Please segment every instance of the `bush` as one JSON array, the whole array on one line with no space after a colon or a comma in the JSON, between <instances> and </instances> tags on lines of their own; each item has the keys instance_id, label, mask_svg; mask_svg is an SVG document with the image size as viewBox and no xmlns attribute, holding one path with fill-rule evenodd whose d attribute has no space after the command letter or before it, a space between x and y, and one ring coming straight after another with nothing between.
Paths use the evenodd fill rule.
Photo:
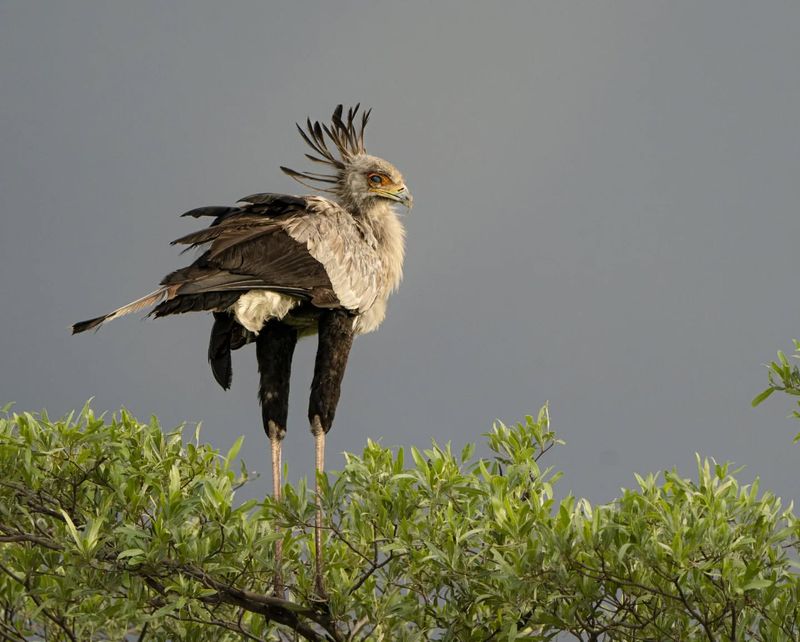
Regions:
<instances>
[{"instance_id":1,"label":"bush","mask_svg":"<svg viewBox=\"0 0 800 642\"><path fill-rule=\"evenodd\" d=\"M637 485L612 503L597 506L571 496L556 502L552 490L559 474L543 466L543 456L561 443L550 429L547 409L513 426L498 424L486 435L493 457L475 460L472 445L455 454L449 446L394 451L369 441L361 455L347 454L344 470L323 477L329 602L314 601L312 545L315 501L305 482L285 487L283 501L235 502L234 491L249 479L245 468L231 470L242 439L225 455L176 429L164 434L156 420L141 424L124 411L106 420L85 407L79 415L52 422L45 414L18 413L0 420L0 635L6 639L89 640L252 640L304 638L310 640L549 640L564 632L582 640L786 640L799 638L798 577L794 567L800 529L792 511L756 484L741 486L728 466L697 457L697 480L684 479L674 471L637 478ZM286 597L271 596L275 540L282 539Z\"/></svg>"},{"instance_id":2,"label":"bush","mask_svg":"<svg viewBox=\"0 0 800 642\"><path fill-rule=\"evenodd\" d=\"M756 407L778 390L779 391L793 397L800 397L800 369L795 362L793 365L782 351L777 351L778 360L770 362L767 366L768 372L769 385L753 399L752 406ZM795 351L792 356L796 359L800 359L800 341L794 340ZM791 413L794 418L800 420L800 412L796 409ZM794 443L800 442L800 432L794 438ZM796 404L800 408L800 400Z\"/></svg>"}]
</instances>

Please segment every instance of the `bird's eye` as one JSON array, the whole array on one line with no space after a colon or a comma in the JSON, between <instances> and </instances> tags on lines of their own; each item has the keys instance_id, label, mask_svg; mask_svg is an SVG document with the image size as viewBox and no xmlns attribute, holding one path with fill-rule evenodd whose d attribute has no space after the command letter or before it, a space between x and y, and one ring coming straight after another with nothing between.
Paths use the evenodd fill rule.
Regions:
<instances>
[{"instance_id":1,"label":"bird's eye","mask_svg":"<svg viewBox=\"0 0 800 642\"><path fill-rule=\"evenodd\" d=\"M368 178L371 183L376 186L381 185L384 181L384 177L378 174L370 174Z\"/></svg>"}]
</instances>

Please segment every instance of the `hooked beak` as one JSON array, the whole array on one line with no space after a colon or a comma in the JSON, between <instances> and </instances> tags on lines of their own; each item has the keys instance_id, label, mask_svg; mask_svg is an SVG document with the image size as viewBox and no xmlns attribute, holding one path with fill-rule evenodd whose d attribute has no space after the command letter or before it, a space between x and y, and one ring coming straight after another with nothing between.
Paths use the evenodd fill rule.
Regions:
<instances>
[{"instance_id":1,"label":"hooked beak","mask_svg":"<svg viewBox=\"0 0 800 642\"><path fill-rule=\"evenodd\" d=\"M413 198L407 187L404 184L398 191L385 191L386 196L402 204L410 211L413 206Z\"/></svg>"}]
</instances>

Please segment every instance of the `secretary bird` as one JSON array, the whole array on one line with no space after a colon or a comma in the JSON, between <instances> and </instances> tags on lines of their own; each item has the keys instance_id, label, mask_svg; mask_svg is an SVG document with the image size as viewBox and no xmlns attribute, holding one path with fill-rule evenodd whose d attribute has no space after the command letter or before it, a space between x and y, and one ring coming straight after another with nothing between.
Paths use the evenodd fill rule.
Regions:
<instances>
[{"instance_id":1,"label":"secretary bird","mask_svg":"<svg viewBox=\"0 0 800 642\"><path fill-rule=\"evenodd\" d=\"M371 110L360 112L358 104L344 115L341 104L334 111L329 125L307 120L305 128L296 125L304 141L315 152L305 157L328 168L329 173L300 172L281 166L282 171L300 183L328 194L331 198L264 193L244 197L233 207L208 206L186 212L183 216L214 218L209 227L182 237L172 243L202 248L202 254L190 265L166 275L157 290L110 313L72 325L73 334L96 328L113 319L154 305L148 316L159 317L192 311L211 311L215 317L207 356L215 379L226 390L232 382L231 351L255 341L260 380L259 393L263 425L271 444L274 498L281 498L281 444L286 432L291 361L298 338L318 333L318 347L307 415L315 441L316 474L323 472L325 437L333 422L347 360L354 336L376 330L385 317L388 297L397 288L402 277L405 230L392 206L399 203L410 209L413 201L400 172L391 163L366 153L363 135ZM322 511L317 480L315 535L315 583L318 594L323 597ZM275 592L282 593L280 542L276 546Z\"/></svg>"}]
</instances>

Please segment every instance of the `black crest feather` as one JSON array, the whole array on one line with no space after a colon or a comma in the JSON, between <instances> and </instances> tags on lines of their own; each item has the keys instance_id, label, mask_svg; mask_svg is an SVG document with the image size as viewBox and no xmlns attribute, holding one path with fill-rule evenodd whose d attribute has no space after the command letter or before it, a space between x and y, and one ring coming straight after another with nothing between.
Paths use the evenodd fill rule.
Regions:
<instances>
[{"instance_id":1,"label":"black crest feather","mask_svg":"<svg viewBox=\"0 0 800 642\"><path fill-rule=\"evenodd\" d=\"M281 170L296 181L308 187L329 193L337 193L337 190L330 187L321 187L313 183L321 183L325 185L335 185L341 180L341 173L349 160L355 156L366 153L364 142L364 133L372 109L365 110L359 113L360 103L348 109L345 116L343 104L339 104L333 112L330 124L322 124L317 121L313 122L308 118L304 127L297 123L297 129L304 141L315 153L304 155L313 162L325 164L334 168L335 174L322 174L314 172L301 172L282 166ZM332 142L333 150L327 144ZM338 157L334 152L338 152Z\"/></svg>"}]
</instances>

